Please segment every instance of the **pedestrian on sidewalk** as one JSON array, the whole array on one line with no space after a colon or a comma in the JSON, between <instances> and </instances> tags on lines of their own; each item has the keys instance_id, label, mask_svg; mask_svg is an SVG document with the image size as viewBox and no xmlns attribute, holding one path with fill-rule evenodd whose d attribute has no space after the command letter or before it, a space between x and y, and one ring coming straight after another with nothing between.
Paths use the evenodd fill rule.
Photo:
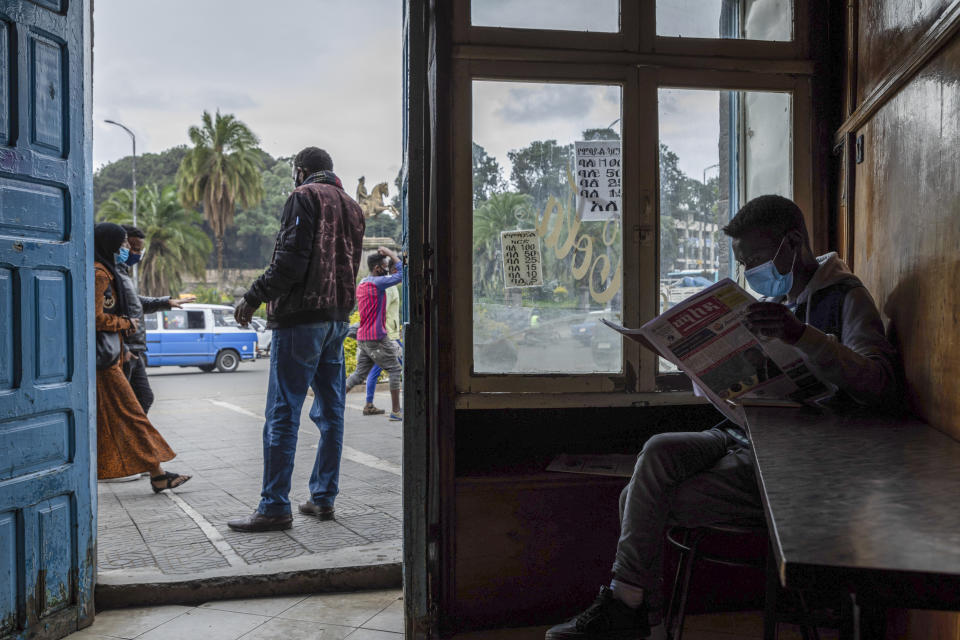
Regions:
<instances>
[{"instance_id":1,"label":"pedestrian on sidewalk","mask_svg":"<svg viewBox=\"0 0 960 640\"><path fill-rule=\"evenodd\" d=\"M235 319L246 326L261 303L267 302L268 329L273 329L263 439L264 462L261 500L254 514L229 521L228 526L238 531L257 532L288 529L293 525L289 495L302 406L309 386L315 395L310 415L322 434L309 484L311 499L299 506L300 513L332 520L338 487L344 425L345 381L343 342L348 330L348 319L356 300L355 284L361 256L365 222L360 206L346 194L333 170L333 161L326 151L310 146L299 153L294 160L294 189L286 202L271 263L236 306Z\"/></svg>"},{"instance_id":2,"label":"pedestrian on sidewalk","mask_svg":"<svg viewBox=\"0 0 960 640\"><path fill-rule=\"evenodd\" d=\"M398 361L402 367L402 353L403 349L400 316L400 286L393 286L386 289L386 302L385 323L388 339L398 347ZM382 415L385 411L376 407L373 403L375 393L380 374L384 370L375 362L366 379L366 403L363 409L363 415ZM397 274L397 263L391 263L390 274Z\"/></svg>"},{"instance_id":3,"label":"pedestrian on sidewalk","mask_svg":"<svg viewBox=\"0 0 960 640\"><path fill-rule=\"evenodd\" d=\"M148 420L122 369L123 337L135 332L139 322L130 318L129 300L123 286L119 284L118 265L127 262L130 247L124 229L114 223L99 223L94 227L95 269L95 323L97 335L97 365L96 380L97 402L97 453L98 479L113 479L149 472L154 493L183 485L191 476L164 471L160 464L174 458L176 454Z\"/></svg>"},{"instance_id":4,"label":"pedestrian on sidewalk","mask_svg":"<svg viewBox=\"0 0 960 640\"><path fill-rule=\"evenodd\" d=\"M357 287L357 298L360 321L357 333L357 367L345 383L347 392L357 385L365 382L370 371L376 365L388 372L392 407L389 419L396 421L402 420L400 400L402 366L400 360L400 351L395 341L389 337L386 324L387 312L387 290L394 288L402 282L403 274L402 262L397 254L389 248L381 246L376 253L368 257L369 275L363 279ZM376 409L373 405L368 383L368 395L364 413L368 415L371 408Z\"/></svg>"},{"instance_id":5,"label":"pedestrian on sidewalk","mask_svg":"<svg viewBox=\"0 0 960 640\"><path fill-rule=\"evenodd\" d=\"M169 296L157 297L142 296L138 294L137 286L131 274L132 268L142 260L144 255L145 233L140 229L131 225L122 225L130 248L126 263L116 265L117 273L127 303L128 317L136 322L136 330L125 337L124 344L126 348L123 367L124 372L145 414L147 414L154 401L154 396L147 376L145 359L146 345L146 329L143 320L144 315L158 311L181 307L182 299L173 299Z\"/></svg>"}]
</instances>

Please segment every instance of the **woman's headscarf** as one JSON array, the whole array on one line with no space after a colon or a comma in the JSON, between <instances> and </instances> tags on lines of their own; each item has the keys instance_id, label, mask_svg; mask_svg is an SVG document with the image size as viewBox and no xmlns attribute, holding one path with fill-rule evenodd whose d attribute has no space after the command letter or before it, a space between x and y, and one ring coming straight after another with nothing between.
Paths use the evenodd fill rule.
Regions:
<instances>
[{"instance_id":1,"label":"woman's headscarf","mask_svg":"<svg viewBox=\"0 0 960 640\"><path fill-rule=\"evenodd\" d=\"M114 289L117 300L117 312L121 315L127 315L127 305L124 293L124 287L121 282L116 267L115 258L127 236L126 231L119 225L107 222L94 224L94 247L95 261L101 263L114 277L115 285Z\"/></svg>"}]
</instances>

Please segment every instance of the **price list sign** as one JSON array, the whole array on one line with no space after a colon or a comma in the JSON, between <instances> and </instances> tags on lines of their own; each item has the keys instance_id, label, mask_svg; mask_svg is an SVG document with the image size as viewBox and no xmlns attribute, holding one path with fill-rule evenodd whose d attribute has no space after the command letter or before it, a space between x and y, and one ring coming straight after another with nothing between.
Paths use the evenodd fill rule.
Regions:
<instances>
[{"instance_id":1,"label":"price list sign","mask_svg":"<svg viewBox=\"0 0 960 640\"><path fill-rule=\"evenodd\" d=\"M535 230L501 231L501 243L503 262L503 270L506 288L515 288L539 286L543 285L541 262L540 240Z\"/></svg>"},{"instance_id":2,"label":"price list sign","mask_svg":"<svg viewBox=\"0 0 960 640\"><path fill-rule=\"evenodd\" d=\"M575 141L576 179L578 213L582 221L603 221L619 218L622 205L622 169L620 141L599 140L595 141Z\"/></svg>"}]
</instances>

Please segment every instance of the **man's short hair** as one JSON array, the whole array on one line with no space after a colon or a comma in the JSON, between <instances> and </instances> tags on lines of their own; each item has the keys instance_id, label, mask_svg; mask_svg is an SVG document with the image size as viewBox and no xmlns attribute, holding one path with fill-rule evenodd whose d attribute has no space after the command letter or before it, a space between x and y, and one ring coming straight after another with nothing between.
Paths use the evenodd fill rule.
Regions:
<instances>
[{"instance_id":1,"label":"man's short hair","mask_svg":"<svg viewBox=\"0 0 960 640\"><path fill-rule=\"evenodd\" d=\"M333 171L333 162L331 157L328 152L317 147L307 147L297 154L294 161L294 166L302 168L309 172L315 172L324 170Z\"/></svg>"},{"instance_id":2,"label":"man's short hair","mask_svg":"<svg viewBox=\"0 0 960 640\"><path fill-rule=\"evenodd\" d=\"M748 230L763 229L778 235L784 235L792 230L800 230L806 237L806 228L802 212L798 206L790 199L777 195L764 195L753 199L744 205L723 229L725 234L733 238L741 238Z\"/></svg>"},{"instance_id":3,"label":"man's short hair","mask_svg":"<svg viewBox=\"0 0 960 640\"><path fill-rule=\"evenodd\" d=\"M127 234L128 238L136 238L145 239L145 234L142 230L137 227L130 225L125 224L121 225Z\"/></svg>"},{"instance_id":4,"label":"man's short hair","mask_svg":"<svg viewBox=\"0 0 960 640\"><path fill-rule=\"evenodd\" d=\"M367 261L368 269L371 273L376 266L383 264L384 259L388 256L382 256L379 252L374 252L368 256Z\"/></svg>"}]
</instances>

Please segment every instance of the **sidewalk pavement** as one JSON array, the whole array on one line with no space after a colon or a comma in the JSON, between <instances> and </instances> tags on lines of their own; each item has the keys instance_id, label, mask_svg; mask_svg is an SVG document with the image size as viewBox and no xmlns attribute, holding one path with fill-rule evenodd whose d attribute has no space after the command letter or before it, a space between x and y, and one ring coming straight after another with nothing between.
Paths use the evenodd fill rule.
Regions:
<instances>
[{"instance_id":1,"label":"sidewalk pavement","mask_svg":"<svg viewBox=\"0 0 960 640\"><path fill-rule=\"evenodd\" d=\"M147 478L121 483L98 483L98 598L126 605L136 604L148 595L133 596L132 585L178 584L194 591L205 579L221 586L232 578L247 578L248 588L220 596L243 597L265 594L248 586L273 575L286 575L330 569L390 567L389 572L366 571L367 583L361 577L340 575L340 585L354 588L399 586L402 525L400 459L402 423L389 421L383 416L362 416L363 396L357 393L348 394L343 458L335 521L322 521L297 513L296 505L309 499L308 481L320 434L308 416L309 402L303 408L290 500L295 514L292 530L254 534L231 531L225 522L254 511L259 501L262 466L263 395L266 388L266 362L245 363L244 375L204 373L166 368L171 374L149 376L157 398L149 417L178 454L165 468L194 476L184 487L154 495ZM377 393L377 404L390 406L387 390ZM291 587L272 586L269 593L290 592ZM172 596L169 601L188 601L192 598ZM321 588L313 574L313 589Z\"/></svg>"}]
</instances>

